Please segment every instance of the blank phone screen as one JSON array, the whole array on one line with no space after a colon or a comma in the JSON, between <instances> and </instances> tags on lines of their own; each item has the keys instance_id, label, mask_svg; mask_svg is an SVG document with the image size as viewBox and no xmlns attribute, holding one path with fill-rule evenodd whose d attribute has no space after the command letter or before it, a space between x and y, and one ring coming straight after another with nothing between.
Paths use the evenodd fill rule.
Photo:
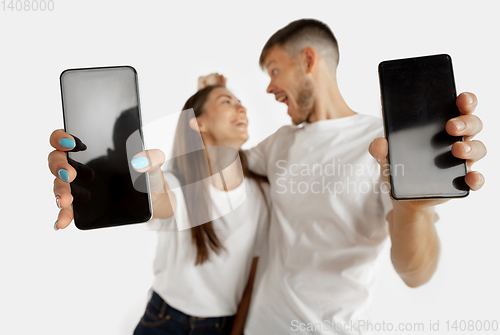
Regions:
<instances>
[{"instance_id":1,"label":"blank phone screen","mask_svg":"<svg viewBox=\"0 0 500 335\"><path fill-rule=\"evenodd\" d=\"M80 229L94 229L148 221L152 214L149 197L147 174L134 176L128 158L144 150L142 138L140 113L136 71L132 67L123 67L114 67L66 70L60 76L65 131L79 138L87 147L84 151L68 152L68 161L77 171L77 178L70 184L73 197L73 206L75 225Z\"/></svg>"},{"instance_id":2,"label":"blank phone screen","mask_svg":"<svg viewBox=\"0 0 500 335\"><path fill-rule=\"evenodd\" d=\"M451 58L447 55L438 55L381 62L379 71L385 131L389 147L388 157L390 168L391 196L396 199L446 198L468 196L469 189L464 180L466 173L465 160L454 157L451 152L451 147L454 142L463 140L461 138L448 135L445 128L447 121L460 115L456 102L456 93Z\"/></svg>"}]
</instances>

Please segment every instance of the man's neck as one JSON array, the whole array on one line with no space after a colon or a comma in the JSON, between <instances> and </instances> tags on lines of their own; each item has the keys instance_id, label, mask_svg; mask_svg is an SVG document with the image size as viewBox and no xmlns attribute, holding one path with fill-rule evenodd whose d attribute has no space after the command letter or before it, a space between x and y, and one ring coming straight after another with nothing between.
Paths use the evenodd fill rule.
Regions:
<instances>
[{"instance_id":1,"label":"man's neck","mask_svg":"<svg viewBox=\"0 0 500 335\"><path fill-rule=\"evenodd\" d=\"M330 75L323 72L323 73L316 78L315 93L315 99L313 111L309 117L307 122L313 122L330 119L335 119L353 115L356 114L347 104L343 98L339 90L335 74Z\"/></svg>"}]
</instances>

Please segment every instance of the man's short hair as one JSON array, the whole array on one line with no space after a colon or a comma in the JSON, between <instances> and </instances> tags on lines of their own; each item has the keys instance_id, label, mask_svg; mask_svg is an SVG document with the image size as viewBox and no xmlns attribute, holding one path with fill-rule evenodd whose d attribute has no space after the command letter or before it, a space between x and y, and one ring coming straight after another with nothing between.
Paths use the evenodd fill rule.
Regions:
<instances>
[{"instance_id":1,"label":"man's short hair","mask_svg":"<svg viewBox=\"0 0 500 335\"><path fill-rule=\"evenodd\" d=\"M338 63L339 59L338 43L331 29L323 22L313 19L301 19L290 23L270 37L263 49L260 56L259 65L263 70L265 66L264 62L270 50L275 46L279 46L285 50L291 59L297 58L306 47L312 47L328 65L335 69Z\"/></svg>"}]
</instances>

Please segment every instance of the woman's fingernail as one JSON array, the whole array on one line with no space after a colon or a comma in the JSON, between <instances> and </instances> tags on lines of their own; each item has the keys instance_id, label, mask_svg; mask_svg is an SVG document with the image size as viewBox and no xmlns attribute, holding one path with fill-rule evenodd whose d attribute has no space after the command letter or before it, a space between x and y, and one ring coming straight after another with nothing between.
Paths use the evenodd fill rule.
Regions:
<instances>
[{"instance_id":1,"label":"woman's fingernail","mask_svg":"<svg viewBox=\"0 0 500 335\"><path fill-rule=\"evenodd\" d=\"M460 120L456 119L452 121L453 123L456 127L458 131L460 131L464 130L466 126L464 122Z\"/></svg>"},{"instance_id":2,"label":"woman's fingernail","mask_svg":"<svg viewBox=\"0 0 500 335\"><path fill-rule=\"evenodd\" d=\"M60 229L56 226L58 221L57 219L54 224L54 230L56 231Z\"/></svg>"},{"instance_id":3,"label":"woman's fingernail","mask_svg":"<svg viewBox=\"0 0 500 335\"><path fill-rule=\"evenodd\" d=\"M56 198L56 204L59 209L61 209L60 203L60 199L61 199L59 195L57 195Z\"/></svg>"},{"instance_id":4,"label":"woman's fingernail","mask_svg":"<svg viewBox=\"0 0 500 335\"><path fill-rule=\"evenodd\" d=\"M68 170L63 169L59 169L61 170L58 170L58 175L60 179L66 182L69 182L69 175L67 171Z\"/></svg>"},{"instance_id":5,"label":"woman's fingernail","mask_svg":"<svg viewBox=\"0 0 500 335\"><path fill-rule=\"evenodd\" d=\"M69 138L62 138L59 142L60 145L65 148L72 149L76 146L76 145L75 141Z\"/></svg>"},{"instance_id":6,"label":"woman's fingernail","mask_svg":"<svg viewBox=\"0 0 500 335\"><path fill-rule=\"evenodd\" d=\"M471 146L465 142L462 142L462 145L465 151L465 153L469 153L471 150Z\"/></svg>"},{"instance_id":7,"label":"woman's fingernail","mask_svg":"<svg viewBox=\"0 0 500 335\"><path fill-rule=\"evenodd\" d=\"M138 170L142 169L148 166L149 165L149 161L146 157L140 156L142 157L137 157L131 160L131 163L134 168Z\"/></svg>"}]
</instances>

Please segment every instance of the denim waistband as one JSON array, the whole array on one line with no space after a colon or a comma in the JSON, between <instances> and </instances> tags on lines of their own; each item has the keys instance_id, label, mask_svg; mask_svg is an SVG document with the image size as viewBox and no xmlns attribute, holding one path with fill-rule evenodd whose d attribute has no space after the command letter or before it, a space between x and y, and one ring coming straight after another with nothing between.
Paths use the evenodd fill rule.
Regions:
<instances>
[{"instance_id":1,"label":"denim waistband","mask_svg":"<svg viewBox=\"0 0 500 335\"><path fill-rule=\"evenodd\" d=\"M210 322L221 322L225 323L228 322L232 322L235 316L234 315L230 316L216 317L198 317L189 315L182 312L174 308L166 303L157 293L153 291L153 294L151 300L156 305L162 310L164 315L170 315L176 318L180 321L183 321L187 323L191 323L201 321L201 322L205 321Z\"/></svg>"}]
</instances>

